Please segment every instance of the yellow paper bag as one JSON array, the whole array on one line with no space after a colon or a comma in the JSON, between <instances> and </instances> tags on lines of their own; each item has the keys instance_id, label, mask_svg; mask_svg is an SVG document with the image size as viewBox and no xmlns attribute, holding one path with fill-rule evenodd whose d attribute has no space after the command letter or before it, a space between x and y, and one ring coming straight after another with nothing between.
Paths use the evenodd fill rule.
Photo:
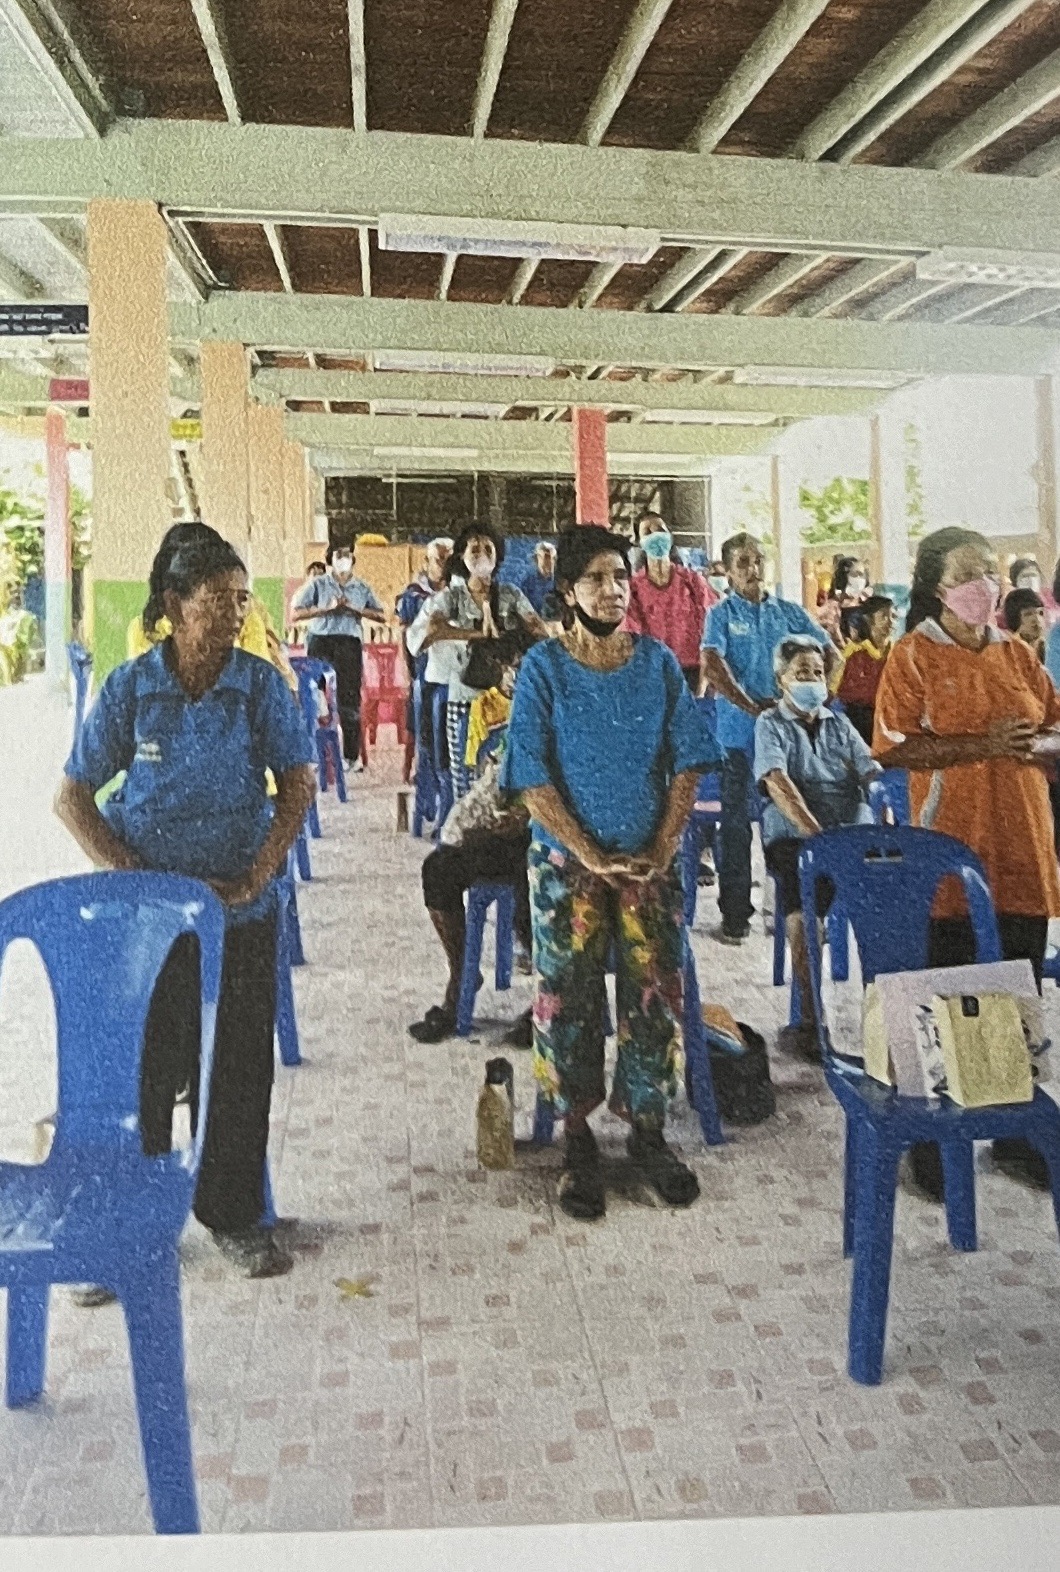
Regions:
<instances>
[{"instance_id":1,"label":"yellow paper bag","mask_svg":"<svg viewBox=\"0 0 1060 1572\"><path fill-rule=\"evenodd\" d=\"M1011 995L982 993L933 998L931 1007L938 1031L946 1073L947 1095L955 1102L968 1108L1031 1101L1033 1094L1030 1056L1017 1001Z\"/></svg>"}]
</instances>

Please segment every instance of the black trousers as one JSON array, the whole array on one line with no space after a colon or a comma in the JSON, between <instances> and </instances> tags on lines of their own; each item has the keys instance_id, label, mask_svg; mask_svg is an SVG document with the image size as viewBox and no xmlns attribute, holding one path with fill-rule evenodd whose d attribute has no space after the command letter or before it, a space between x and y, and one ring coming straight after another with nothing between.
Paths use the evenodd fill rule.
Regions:
<instances>
[{"instance_id":1,"label":"black trousers","mask_svg":"<svg viewBox=\"0 0 1060 1572\"><path fill-rule=\"evenodd\" d=\"M322 660L333 666L336 674L337 700L343 739L343 752L347 762L355 762L360 754L360 725L362 670L362 644L360 639L346 635L311 635L306 643L307 654L310 658Z\"/></svg>"},{"instance_id":2,"label":"black trousers","mask_svg":"<svg viewBox=\"0 0 1060 1572\"><path fill-rule=\"evenodd\" d=\"M998 926L1003 958L1007 960L1030 960L1040 991L1045 952L1047 943L1048 917L998 914ZM972 964L975 960L975 945L971 921L966 918L931 920L928 966L932 968Z\"/></svg>"},{"instance_id":3,"label":"black trousers","mask_svg":"<svg viewBox=\"0 0 1060 1572\"><path fill-rule=\"evenodd\" d=\"M264 1209L263 1172L267 1146L274 1059L276 917L226 929L206 1131L193 1212L206 1227L225 1233L238 1232L258 1224ZM176 1095L189 1086L193 1128L197 1126L199 1102L198 1067L201 1021L198 942L192 934L179 937L160 973L147 1016L141 1078L141 1128L144 1153L153 1156L169 1150Z\"/></svg>"},{"instance_id":4,"label":"black trousers","mask_svg":"<svg viewBox=\"0 0 1060 1572\"><path fill-rule=\"evenodd\" d=\"M747 923L754 910L751 899L752 877L752 827L749 798L753 775L751 758L744 749L727 748L721 768L721 812L718 871L720 908L725 929L736 932Z\"/></svg>"},{"instance_id":5,"label":"black trousers","mask_svg":"<svg viewBox=\"0 0 1060 1572\"><path fill-rule=\"evenodd\" d=\"M445 710L448 694L448 685L428 682L424 678L421 689L422 696L421 703L419 745L435 764L436 772L440 775L449 770L449 757L445 723ZM437 724L438 716L436 712L440 713L441 725Z\"/></svg>"},{"instance_id":6,"label":"black trousers","mask_svg":"<svg viewBox=\"0 0 1060 1572\"><path fill-rule=\"evenodd\" d=\"M428 910L463 915L465 891L474 883L508 883L513 886L515 899L515 930L522 943L529 949L531 944L527 854L529 847L529 833L517 836L481 835L460 846L439 845L422 863L422 880L425 905Z\"/></svg>"}]
</instances>

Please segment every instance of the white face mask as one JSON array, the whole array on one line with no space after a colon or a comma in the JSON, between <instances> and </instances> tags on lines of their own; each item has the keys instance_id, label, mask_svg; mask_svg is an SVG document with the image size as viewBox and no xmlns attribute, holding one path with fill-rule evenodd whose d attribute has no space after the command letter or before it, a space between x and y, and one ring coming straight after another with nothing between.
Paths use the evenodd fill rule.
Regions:
<instances>
[{"instance_id":1,"label":"white face mask","mask_svg":"<svg viewBox=\"0 0 1060 1572\"><path fill-rule=\"evenodd\" d=\"M1041 583L1040 577L1037 573L1031 572L1023 573L1018 576L1016 587L1020 589L1030 589L1036 593L1040 591Z\"/></svg>"},{"instance_id":2,"label":"white face mask","mask_svg":"<svg viewBox=\"0 0 1060 1572\"><path fill-rule=\"evenodd\" d=\"M333 559L332 563L334 571L341 574L351 571L352 567L352 557L348 556L340 556L336 555Z\"/></svg>"},{"instance_id":3,"label":"white face mask","mask_svg":"<svg viewBox=\"0 0 1060 1572\"><path fill-rule=\"evenodd\" d=\"M481 581L487 581L492 578L494 569L494 561L491 556L484 554L478 554L464 558L470 576Z\"/></svg>"},{"instance_id":4,"label":"white face mask","mask_svg":"<svg viewBox=\"0 0 1060 1572\"><path fill-rule=\"evenodd\" d=\"M859 594L866 588L866 579L860 575L850 577L847 582L847 593L853 595Z\"/></svg>"}]
</instances>

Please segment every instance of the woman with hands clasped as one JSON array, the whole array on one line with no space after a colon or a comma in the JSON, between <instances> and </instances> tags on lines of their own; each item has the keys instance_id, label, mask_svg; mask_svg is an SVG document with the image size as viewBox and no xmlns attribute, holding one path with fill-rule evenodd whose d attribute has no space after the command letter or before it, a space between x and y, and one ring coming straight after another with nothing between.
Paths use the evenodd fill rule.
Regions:
<instances>
[{"instance_id":1,"label":"woman with hands clasped","mask_svg":"<svg viewBox=\"0 0 1060 1572\"><path fill-rule=\"evenodd\" d=\"M542 1091L565 1124L566 1156L559 1203L571 1215L586 1220L603 1216L606 1207L598 1151L586 1117L605 1100L604 1064L606 972L613 951L616 967L618 1057L610 1097L610 1109L633 1126L628 1150L645 1177L669 1205L690 1205L698 1194L698 1181L663 1140L666 1106L676 1087L684 946L682 881L675 859L701 774L717 760L719 750L671 651L654 639L621 631L631 592L627 541L604 528L582 525L559 537L556 586L574 617L571 631L535 646L523 661L516 687L501 778L501 788L521 793L531 818L530 881L536 997L534 1011L534 1069Z\"/></svg>"},{"instance_id":2,"label":"woman with hands clasped","mask_svg":"<svg viewBox=\"0 0 1060 1572\"><path fill-rule=\"evenodd\" d=\"M998 629L994 621L1001 589L997 558L990 541L969 529L950 527L925 537L918 548L906 634L894 647L879 684L875 715L874 753L882 767L908 769L913 822L963 840L983 862L996 909L1004 958L1029 959L1040 984L1050 916L1060 915L1060 886L1046 776L1040 764L1059 743L1060 697L1032 649ZM974 961L974 939L959 890L949 880L935 900L928 965L960 965ZM995 1142L995 1158L1039 1183L1046 1178L1043 1159L1023 1142ZM913 1148L913 1171L920 1188L938 1198L943 1190L937 1147Z\"/></svg>"},{"instance_id":3,"label":"woman with hands clasped","mask_svg":"<svg viewBox=\"0 0 1060 1572\"><path fill-rule=\"evenodd\" d=\"M292 1262L262 1225L264 1172L273 1072L277 903L276 881L315 794L311 744L296 703L273 665L234 647L250 598L244 565L228 543L211 531L156 561L143 623L150 633L164 615L171 630L161 643L110 673L86 718L82 736L66 766L55 810L89 858L101 868L169 872L201 879L214 889L226 905L226 930L204 1151L193 1209L227 1257L249 1278L277 1275L289 1270ZM198 1101L200 998L197 940L182 935L161 970L149 1010L143 1051L141 1133L147 1156L170 1150L174 1098L190 1084L193 1119ZM124 782L100 809L95 794L124 771ZM276 797L267 795L266 771L276 779Z\"/></svg>"}]
</instances>

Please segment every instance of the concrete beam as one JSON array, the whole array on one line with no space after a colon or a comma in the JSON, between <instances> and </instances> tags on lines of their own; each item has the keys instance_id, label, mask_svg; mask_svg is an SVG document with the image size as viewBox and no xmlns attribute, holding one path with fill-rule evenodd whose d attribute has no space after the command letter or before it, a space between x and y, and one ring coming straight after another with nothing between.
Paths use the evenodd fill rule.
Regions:
<instances>
[{"instance_id":1,"label":"concrete beam","mask_svg":"<svg viewBox=\"0 0 1060 1572\"><path fill-rule=\"evenodd\" d=\"M485 401L512 406L554 407L558 402L626 410L716 413L721 424L726 414L770 415L794 419L855 414L879 402L879 391L867 389L780 387L685 382L675 383L545 378L486 377L473 374L395 373L267 369L254 373L251 392L261 399L354 402L410 400L427 405L441 403L481 404Z\"/></svg>"},{"instance_id":2,"label":"concrete beam","mask_svg":"<svg viewBox=\"0 0 1060 1572\"><path fill-rule=\"evenodd\" d=\"M451 215L500 223L513 220L645 228L657 231L665 244L857 255L913 255L946 246L1053 252L1060 218L1060 189L1033 188L1024 180L861 165L847 167L745 157L705 158L684 152L546 144L270 125L126 121L100 141L8 138L0 178L0 211L54 211L58 202L77 212L94 196L148 199L181 213L263 221L371 225L383 211Z\"/></svg>"},{"instance_id":3,"label":"concrete beam","mask_svg":"<svg viewBox=\"0 0 1060 1572\"><path fill-rule=\"evenodd\" d=\"M538 308L516 312L504 307L433 302L236 292L218 294L200 306L176 304L170 308L173 338L184 343L213 338L280 350L315 351L350 356L381 349L474 354L487 359L515 353L541 355L561 364L681 367L691 370L755 366L891 372L911 376L958 374L1052 375L1060 361L1060 338L1041 329L925 324L892 324L699 314L655 314Z\"/></svg>"},{"instance_id":4,"label":"concrete beam","mask_svg":"<svg viewBox=\"0 0 1060 1572\"><path fill-rule=\"evenodd\" d=\"M704 113L689 139L689 146L699 153L711 153L750 105L825 9L830 0L782 0L781 4Z\"/></svg>"}]
</instances>

